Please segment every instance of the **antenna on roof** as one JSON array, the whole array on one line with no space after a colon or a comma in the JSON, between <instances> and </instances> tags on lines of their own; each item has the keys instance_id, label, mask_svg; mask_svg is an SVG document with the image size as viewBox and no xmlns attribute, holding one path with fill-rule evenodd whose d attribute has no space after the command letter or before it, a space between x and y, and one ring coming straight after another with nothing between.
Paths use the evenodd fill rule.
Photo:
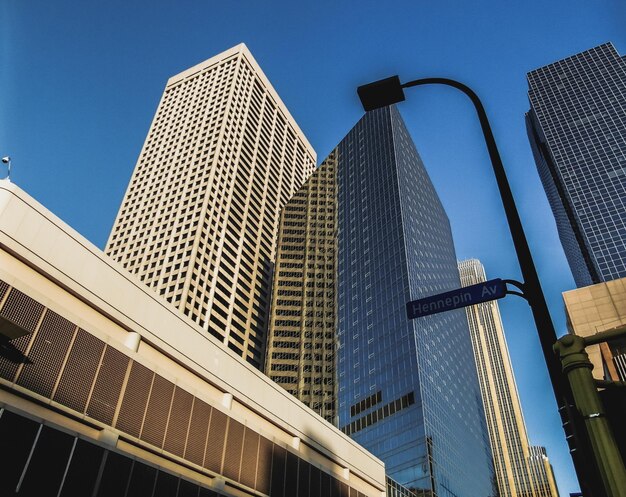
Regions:
<instances>
[{"instance_id":1,"label":"antenna on roof","mask_svg":"<svg viewBox=\"0 0 626 497\"><path fill-rule=\"evenodd\" d=\"M11 158L10 156L6 156L1 158L2 162L3 163L8 165L8 170L6 178L9 182L10 181L11 167Z\"/></svg>"}]
</instances>

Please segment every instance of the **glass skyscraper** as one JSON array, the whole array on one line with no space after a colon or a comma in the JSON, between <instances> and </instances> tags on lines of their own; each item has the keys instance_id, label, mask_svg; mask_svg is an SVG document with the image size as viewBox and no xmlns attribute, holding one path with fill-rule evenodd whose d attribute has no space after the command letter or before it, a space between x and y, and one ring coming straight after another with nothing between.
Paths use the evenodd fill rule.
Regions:
<instances>
[{"instance_id":1,"label":"glass skyscraper","mask_svg":"<svg viewBox=\"0 0 626 497\"><path fill-rule=\"evenodd\" d=\"M407 320L406 302L461 286L448 219L400 116L394 106L366 113L281 212L268 347L267 374L306 404L330 420L338 419L340 429L385 462L387 474L396 482L416 491L418 496L461 497L485 497L494 495L492 461L467 320L463 309L411 321ZM332 400L338 381L338 405Z\"/></svg>"},{"instance_id":2,"label":"glass skyscraper","mask_svg":"<svg viewBox=\"0 0 626 497\"><path fill-rule=\"evenodd\" d=\"M585 286L626 276L626 58L619 55L611 43L607 43L527 73L528 75L530 109L526 116L528 135L539 173L553 211L562 243L577 286Z\"/></svg>"},{"instance_id":3,"label":"glass skyscraper","mask_svg":"<svg viewBox=\"0 0 626 497\"><path fill-rule=\"evenodd\" d=\"M445 497L480 497L493 495L491 456L465 312L459 310L409 321L406 314L406 302L460 287L460 283L449 221L399 113L395 107L386 107L366 114L337 146L338 248L338 333L339 423L342 430L385 462L387 475L421 495Z\"/></svg>"}]
</instances>

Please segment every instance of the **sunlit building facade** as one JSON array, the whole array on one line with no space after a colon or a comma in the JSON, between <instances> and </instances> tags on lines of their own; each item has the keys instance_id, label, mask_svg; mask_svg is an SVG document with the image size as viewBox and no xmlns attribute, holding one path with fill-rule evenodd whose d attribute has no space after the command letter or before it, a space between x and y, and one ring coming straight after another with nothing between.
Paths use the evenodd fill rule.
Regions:
<instances>
[{"instance_id":1,"label":"sunlit building facade","mask_svg":"<svg viewBox=\"0 0 626 497\"><path fill-rule=\"evenodd\" d=\"M540 176L555 217L560 238L577 286L581 287L626 276L626 58L620 55L611 43L606 43L527 73L530 109L526 116L528 135Z\"/></svg>"},{"instance_id":2,"label":"sunlit building facade","mask_svg":"<svg viewBox=\"0 0 626 497\"><path fill-rule=\"evenodd\" d=\"M269 314L270 288L280 210L315 168L316 154L244 44L240 44L171 78L166 86L106 246L105 252L210 334L257 368L262 367Z\"/></svg>"},{"instance_id":3,"label":"sunlit building facade","mask_svg":"<svg viewBox=\"0 0 626 497\"><path fill-rule=\"evenodd\" d=\"M336 360L337 338L336 332L337 234L337 219L336 182L337 164L336 155L332 153L285 206L281 213L274 277L266 368L266 374L285 389L327 420L336 425L336 403L337 393Z\"/></svg>"},{"instance_id":4,"label":"sunlit building facade","mask_svg":"<svg viewBox=\"0 0 626 497\"><path fill-rule=\"evenodd\" d=\"M335 416L340 429L385 462L390 495L446 496L471 497L494 495L491 456L467 323L463 310L412 321L407 320L406 302L461 286L448 220L397 109L390 107L367 113L346 136L287 205L281 216L267 363L269 376L317 411L320 404L308 393L324 394L324 404L338 382L335 412L325 411L325 417Z\"/></svg>"},{"instance_id":5,"label":"sunlit building facade","mask_svg":"<svg viewBox=\"0 0 626 497\"><path fill-rule=\"evenodd\" d=\"M0 491L2 497L44 495L65 497L84 496L271 497L383 497L387 485L383 462L320 417L173 307L165 304L160 297L12 183L0 179L0 436L2 440Z\"/></svg>"},{"instance_id":6,"label":"sunlit building facade","mask_svg":"<svg viewBox=\"0 0 626 497\"><path fill-rule=\"evenodd\" d=\"M466 308L479 381L482 395L493 456L494 468L500 497L556 497L556 494L547 493L543 480L535 481L535 472L531 470L530 451L527 433L498 305L495 300L471 306ZM459 262L459 270L462 286L468 286L487 281L483 265L476 258Z\"/></svg>"},{"instance_id":7,"label":"sunlit building facade","mask_svg":"<svg viewBox=\"0 0 626 497\"><path fill-rule=\"evenodd\" d=\"M552 465L550 463L546 453L545 447L537 446L530 446L530 458L529 458L531 470L533 473L534 479L537 483L536 490L534 496L539 497L559 497L558 491L554 477Z\"/></svg>"},{"instance_id":8,"label":"sunlit building facade","mask_svg":"<svg viewBox=\"0 0 626 497\"><path fill-rule=\"evenodd\" d=\"M563 293L568 329L570 333L585 337L593 336L597 333L621 327L626 326L626 277L578 289L571 290ZM595 378L601 380L626 381L626 339L622 337L610 341L588 346L586 350L593 365L593 374Z\"/></svg>"}]
</instances>

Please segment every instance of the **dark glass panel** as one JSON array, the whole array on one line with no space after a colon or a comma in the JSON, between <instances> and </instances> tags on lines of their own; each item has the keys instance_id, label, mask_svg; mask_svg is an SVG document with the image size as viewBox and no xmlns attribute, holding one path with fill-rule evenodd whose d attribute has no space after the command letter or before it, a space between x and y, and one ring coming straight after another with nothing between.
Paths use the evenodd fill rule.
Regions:
<instances>
[{"instance_id":1,"label":"dark glass panel","mask_svg":"<svg viewBox=\"0 0 626 497\"><path fill-rule=\"evenodd\" d=\"M25 497L56 497L58 493L69 459L70 452L74 442L74 437L58 430L44 425L37 440L34 451L20 489L19 495Z\"/></svg>"},{"instance_id":2,"label":"dark glass panel","mask_svg":"<svg viewBox=\"0 0 626 497\"><path fill-rule=\"evenodd\" d=\"M0 421L0 438L2 446L2 450L0 450L0 468L2 468L2 477L0 477L0 495L13 495L31 449L34 440L40 425L36 422L6 410L1 412Z\"/></svg>"},{"instance_id":3,"label":"dark glass panel","mask_svg":"<svg viewBox=\"0 0 626 497\"><path fill-rule=\"evenodd\" d=\"M177 497L178 478L171 474L161 471L158 472L156 484L153 497Z\"/></svg>"},{"instance_id":4,"label":"dark glass panel","mask_svg":"<svg viewBox=\"0 0 626 497\"><path fill-rule=\"evenodd\" d=\"M156 468L149 466L138 461L134 461L134 462L127 494L126 497L151 497L153 491L157 472Z\"/></svg>"},{"instance_id":5,"label":"dark glass panel","mask_svg":"<svg viewBox=\"0 0 626 497\"><path fill-rule=\"evenodd\" d=\"M311 467L310 476L310 497L328 497L328 494L325 492L320 492L320 487L321 471L316 467Z\"/></svg>"},{"instance_id":6,"label":"dark glass panel","mask_svg":"<svg viewBox=\"0 0 626 497\"><path fill-rule=\"evenodd\" d=\"M287 451L283 448L275 444L274 443L273 457L272 455L271 486L270 495L273 497L285 497L284 489L285 473L286 455Z\"/></svg>"},{"instance_id":7,"label":"dark glass panel","mask_svg":"<svg viewBox=\"0 0 626 497\"><path fill-rule=\"evenodd\" d=\"M199 490L199 486L193 483L186 480L181 479L179 485L177 497L198 497Z\"/></svg>"},{"instance_id":8,"label":"dark glass panel","mask_svg":"<svg viewBox=\"0 0 626 497\"><path fill-rule=\"evenodd\" d=\"M80 439L76 443L60 497L91 496L93 492L94 487L105 450L98 446Z\"/></svg>"},{"instance_id":9,"label":"dark glass panel","mask_svg":"<svg viewBox=\"0 0 626 497\"><path fill-rule=\"evenodd\" d=\"M290 452L287 452L286 474L285 483L285 492L286 496L297 495L297 491L298 463L298 457Z\"/></svg>"},{"instance_id":10,"label":"dark glass panel","mask_svg":"<svg viewBox=\"0 0 626 497\"><path fill-rule=\"evenodd\" d=\"M334 487L332 484L334 479L327 473L320 471L321 475L321 495L325 497L334 497Z\"/></svg>"},{"instance_id":11,"label":"dark glass panel","mask_svg":"<svg viewBox=\"0 0 626 497\"><path fill-rule=\"evenodd\" d=\"M108 451L106 454L106 459L104 463L104 468L100 482L97 497L123 497L127 487L133 461L129 458L117 453Z\"/></svg>"},{"instance_id":12,"label":"dark glass panel","mask_svg":"<svg viewBox=\"0 0 626 497\"><path fill-rule=\"evenodd\" d=\"M310 482L309 482L311 470L311 465L304 460L300 460L298 470L298 497L310 497Z\"/></svg>"}]
</instances>

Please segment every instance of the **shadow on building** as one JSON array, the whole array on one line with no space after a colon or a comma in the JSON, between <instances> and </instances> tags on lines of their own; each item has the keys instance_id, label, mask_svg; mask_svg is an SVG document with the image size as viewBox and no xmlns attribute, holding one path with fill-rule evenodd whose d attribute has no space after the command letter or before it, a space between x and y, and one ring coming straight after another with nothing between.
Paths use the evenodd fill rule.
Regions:
<instances>
[{"instance_id":1,"label":"shadow on building","mask_svg":"<svg viewBox=\"0 0 626 497\"><path fill-rule=\"evenodd\" d=\"M347 474L332 473L338 462L314 443L320 433L305 434L303 440L272 439L236 419L225 397L210 404L196 395L201 393L169 380L123 347L117 348L0 280L0 317L17 324L27 334L5 343L0 350L0 439L5 450L0 451L0 496L79 497L216 497L220 495L269 495L273 497L378 497L379 493L362 480L351 478L354 488L350 488Z\"/></svg>"}]
</instances>

